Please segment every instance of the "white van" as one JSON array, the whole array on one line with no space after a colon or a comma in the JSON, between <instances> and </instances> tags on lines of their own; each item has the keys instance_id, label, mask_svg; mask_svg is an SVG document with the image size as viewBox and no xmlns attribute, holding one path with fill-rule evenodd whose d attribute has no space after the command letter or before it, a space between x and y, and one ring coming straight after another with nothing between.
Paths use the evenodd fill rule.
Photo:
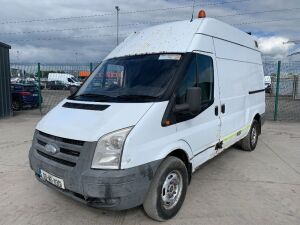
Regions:
<instances>
[{"instance_id":1,"label":"white van","mask_svg":"<svg viewBox=\"0 0 300 225\"><path fill-rule=\"evenodd\" d=\"M256 41L249 35L233 27L211 18L202 18L191 21L173 22L148 28L130 36L109 54L78 91L60 103L38 123L29 155L31 167L39 181L77 200L92 206L115 210L127 209L143 204L146 213L155 220L162 221L173 218L182 206L192 174L201 165L237 142L242 150L251 151L255 149L261 129L265 107L264 79L261 57Z\"/></svg>"},{"instance_id":2,"label":"white van","mask_svg":"<svg viewBox=\"0 0 300 225\"><path fill-rule=\"evenodd\" d=\"M75 86L79 87L81 84L81 82L73 75L65 73L49 73L48 76L48 81L60 81L66 85L69 86Z\"/></svg>"}]
</instances>

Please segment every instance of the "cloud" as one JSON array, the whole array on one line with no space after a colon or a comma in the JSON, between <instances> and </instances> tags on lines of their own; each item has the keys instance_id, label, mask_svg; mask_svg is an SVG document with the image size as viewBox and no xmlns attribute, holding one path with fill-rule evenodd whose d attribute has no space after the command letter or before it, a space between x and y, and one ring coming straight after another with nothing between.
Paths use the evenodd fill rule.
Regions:
<instances>
[{"instance_id":1,"label":"cloud","mask_svg":"<svg viewBox=\"0 0 300 225\"><path fill-rule=\"evenodd\" d=\"M120 6L120 28L121 40L125 38L128 34L167 20L185 20L191 18L192 8L186 6L192 6L193 0L110 0L92 0L88 1L76 0L45 0L41 1L23 0L1 0L0 14L0 41L12 45L11 53L11 61L32 62L68 62L75 63L77 54L78 61L83 63L99 61L105 57L116 45L116 16L115 5ZM251 32L259 38L263 36L262 43L263 51L271 57L285 56L291 46L280 46L280 40L266 40L272 36L289 39L295 39L299 37L300 20L298 15L300 11L299 0L263 0L255 0L222 4L224 1L196 0L195 16L200 8L205 8L208 17L215 17L227 23L232 24L244 31ZM40 22L1 24L1 22L52 18L101 14L111 13L111 15L76 19L54 21L48 20ZM164 10L135 13L125 13L129 12L155 9L174 8L181 7L175 10ZM107 28L81 29L69 29L74 28L100 27L105 26ZM267 11L276 11L254 14L246 14L250 12ZM271 20L285 18L296 20L276 21ZM281 9L293 9L280 12ZM47 30L49 32L33 32ZM273 21L265 23L260 21ZM17 33L15 34L3 34L5 33ZM137 25L127 25L133 23ZM233 0L225 0L229 2Z\"/></svg>"},{"instance_id":2,"label":"cloud","mask_svg":"<svg viewBox=\"0 0 300 225\"><path fill-rule=\"evenodd\" d=\"M272 56L275 58L282 58L287 56L290 50L294 48L295 44L292 43L288 44L283 44L288 41L289 41L289 39L284 37L274 36L270 36L272 37L262 37L258 38L259 47L261 51L264 55L271 56Z\"/></svg>"}]
</instances>

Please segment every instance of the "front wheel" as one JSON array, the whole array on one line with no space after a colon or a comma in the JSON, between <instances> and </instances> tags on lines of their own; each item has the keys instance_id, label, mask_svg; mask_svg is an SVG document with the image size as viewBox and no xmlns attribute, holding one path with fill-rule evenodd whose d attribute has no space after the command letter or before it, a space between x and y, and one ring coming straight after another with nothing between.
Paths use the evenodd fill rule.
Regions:
<instances>
[{"instance_id":1,"label":"front wheel","mask_svg":"<svg viewBox=\"0 0 300 225\"><path fill-rule=\"evenodd\" d=\"M155 220L160 221L164 221L169 219L175 216L180 209L184 201L187 189L188 183L188 174L187 169L183 161L175 157L171 156L164 160L158 169L154 178L151 184L147 195L143 205L145 211L148 216Z\"/></svg>"}]
</instances>

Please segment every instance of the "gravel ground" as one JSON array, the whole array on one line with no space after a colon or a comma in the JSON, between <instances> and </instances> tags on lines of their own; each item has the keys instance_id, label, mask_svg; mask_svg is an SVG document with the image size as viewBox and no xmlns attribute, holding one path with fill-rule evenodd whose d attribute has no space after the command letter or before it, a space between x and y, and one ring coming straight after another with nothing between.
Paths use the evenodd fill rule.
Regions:
<instances>
[{"instance_id":1,"label":"gravel ground","mask_svg":"<svg viewBox=\"0 0 300 225\"><path fill-rule=\"evenodd\" d=\"M224 225L262 224L282 225L295 224L299 225L300 215L300 123L277 123L267 122L263 128L263 133L260 137L257 148L254 152L243 152L232 147L203 166L194 173L183 207L177 216L163 224L220 224ZM141 207L119 212L114 212L91 208L70 199L38 182L28 164L28 152L31 142L34 128L40 117L29 114L21 114L9 119L0 120L0 176L1 183L0 196L0 224L56 224L101 224L105 225L112 224L136 225L141 224L158 224L145 216Z\"/></svg>"}]
</instances>

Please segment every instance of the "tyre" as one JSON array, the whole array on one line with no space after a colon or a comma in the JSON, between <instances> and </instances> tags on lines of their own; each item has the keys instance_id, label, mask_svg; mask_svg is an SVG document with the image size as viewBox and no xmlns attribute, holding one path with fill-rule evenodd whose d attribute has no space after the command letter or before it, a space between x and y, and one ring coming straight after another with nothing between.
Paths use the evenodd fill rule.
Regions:
<instances>
[{"instance_id":1,"label":"tyre","mask_svg":"<svg viewBox=\"0 0 300 225\"><path fill-rule=\"evenodd\" d=\"M253 151L256 147L258 139L259 131L259 123L255 120L254 120L246 137L245 137L239 142L239 146L240 146L242 150L247 151Z\"/></svg>"},{"instance_id":2,"label":"tyre","mask_svg":"<svg viewBox=\"0 0 300 225\"><path fill-rule=\"evenodd\" d=\"M12 107L13 111L20 111L22 108L21 102L19 100L15 99L12 101Z\"/></svg>"},{"instance_id":3,"label":"tyre","mask_svg":"<svg viewBox=\"0 0 300 225\"><path fill-rule=\"evenodd\" d=\"M188 174L187 169L183 161L175 157L171 156L165 159L159 167L151 184L145 200L143 204L144 209L147 215L151 218L158 221L164 221L170 219L176 215L180 209L184 201L186 194L188 183Z\"/></svg>"}]
</instances>

